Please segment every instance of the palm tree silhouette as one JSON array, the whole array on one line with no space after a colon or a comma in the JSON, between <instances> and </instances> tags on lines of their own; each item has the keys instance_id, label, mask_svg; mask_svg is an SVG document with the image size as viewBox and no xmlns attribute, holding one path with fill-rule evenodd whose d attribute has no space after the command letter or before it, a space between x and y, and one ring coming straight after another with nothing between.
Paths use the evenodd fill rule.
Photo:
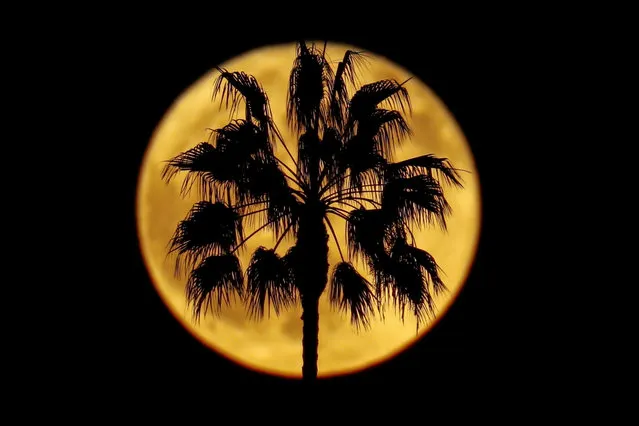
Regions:
<instances>
[{"instance_id":1,"label":"palm tree silhouette","mask_svg":"<svg viewBox=\"0 0 639 426\"><path fill-rule=\"evenodd\" d=\"M440 182L463 187L459 174L447 159L426 155L392 163L394 148L411 133L403 115L412 108L404 81L382 80L357 87L357 70L367 58L364 53L347 50L334 71L325 54L326 42L322 48L301 41L296 44L296 55L290 76L287 100L287 122L298 135L297 157L292 155L273 120L267 95L253 75L216 68L220 73L214 84L213 94L234 114L243 102L245 116L211 132L211 138L167 161L161 176L168 182L183 170L186 174L180 192L185 196L195 186L202 200L194 205L171 239L169 252L176 254L175 273L188 273L186 295L196 321L206 312L217 312L238 295L253 318L261 318L271 305L277 314L300 300L303 313L303 382L312 382L317 378L319 299L330 280L329 299L334 306L349 312L354 325L367 327L376 307L381 313L389 300L394 303L403 317L407 306L421 323L435 312L433 295L446 290L436 261L429 253L416 247L411 228L437 223L444 229L451 210ZM262 229L274 232L274 248L258 247L252 255L245 276L236 253ZM344 253L328 215L345 219L348 251ZM330 231L342 259L333 267L329 280L328 244ZM275 252L286 235L296 240L283 257ZM274 145L280 143L292 161L287 164L274 154ZM360 261L374 279L370 283L356 267ZM244 224L254 229L245 236Z\"/></svg>"}]
</instances>

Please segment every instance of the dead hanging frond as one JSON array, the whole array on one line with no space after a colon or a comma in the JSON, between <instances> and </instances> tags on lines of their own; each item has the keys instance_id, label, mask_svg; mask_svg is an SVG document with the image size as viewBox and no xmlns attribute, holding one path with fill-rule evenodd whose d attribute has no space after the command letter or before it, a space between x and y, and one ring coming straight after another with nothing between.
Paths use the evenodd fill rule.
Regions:
<instances>
[{"instance_id":1,"label":"dead hanging frond","mask_svg":"<svg viewBox=\"0 0 639 426\"><path fill-rule=\"evenodd\" d=\"M331 277L329 299L332 305L345 312L350 312L351 321L357 328L361 327L368 328L370 325L370 319L373 315L373 302L374 296L371 290L371 284L361 275L358 272L352 264L348 262L340 262L335 267Z\"/></svg>"},{"instance_id":2,"label":"dead hanging frond","mask_svg":"<svg viewBox=\"0 0 639 426\"><path fill-rule=\"evenodd\" d=\"M170 242L169 254L176 254L175 273L179 276L184 269L192 267L205 257L212 255L218 255L230 252L243 237L242 218L234 209L221 202L212 203L207 201L202 201L195 204L185 219L180 222Z\"/></svg>"},{"instance_id":3,"label":"dead hanging frond","mask_svg":"<svg viewBox=\"0 0 639 426\"><path fill-rule=\"evenodd\" d=\"M434 177L443 182L461 188L463 187L463 180L459 172L464 170L456 169L447 158L442 158L436 157L432 154L428 154L415 157L395 163L389 163L386 167L384 172L388 179L397 178L405 178L420 174L425 174L430 177Z\"/></svg>"},{"instance_id":4,"label":"dead hanging frond","mask_svg":"<svg viewBox=\"0 0 639 426\"><path fill-rule=\"evenodd\" d=\"M248 286L244 302L248 305L248 311L251 318L261 319L266 311L270 310L271 305L274 309L276 315L296 302L297 295L292 271L286 261L277 254L274 250L263 247L258 247L253 254L247 270Z\"/></svg>"},{"instance_id":5,"label":"dead hanging frond","mask_svg":"<svg viewBox=\"0 0 639 426\"><path fill-rule=\"evenodd\" d=\"M228 254L209 256L196 268L192 270L186 285L186 292L187 306L192 307L192 311L195 321L199 322L201 315L209 312L218 313L224 305L228 306L235 296L243 296L243 278L242 269L239 260L236 256Z\"/></svg>"},{"instance_id":6,"label":"dead hanging frond","mask_svg":"<svg viewBox=\"0 0 639 426\"><path fill-rule=\"evenodd\" d=\"M306 132L300 135L298 145L298 157L297 161L298 165L298 176L302 182L306 182L308 186L312 179L317 179L319 174L320 160L319 156L320 152L320 142L317 132L312 131L310 132Z\"/></svg>"},{"instance_id":7,"label":"dead hanging frond","mask_svg":"<svg viewBox=\"0 0 639 426\"><path fill-rule=\"evenodd\" d=\"M320 125L324 124L329 112L323 101L325 97L332 89L334 76L331 68L323 53L313 45L309 47L302 41L297 44L297 55L294 61L289 80L289 87L287 95L287 118L290 128L299 134L311 130L319 130Z\"/></svg>"}]
</instances>

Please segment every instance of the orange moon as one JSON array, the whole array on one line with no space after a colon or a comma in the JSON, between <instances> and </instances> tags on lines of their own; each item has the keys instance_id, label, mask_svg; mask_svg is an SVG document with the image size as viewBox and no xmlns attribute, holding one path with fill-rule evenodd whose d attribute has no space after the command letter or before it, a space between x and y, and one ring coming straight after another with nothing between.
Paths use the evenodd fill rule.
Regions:
<instances>
[{"instance_id":1,"label":"orange moon","mask_svg":"<svg viewBox=\"0 0 639 426\"><path fill-rule=\"evenodd\" d=\"M239 302L223 310L219 316L208 315L195 325L186 306L185 291L186 280L174 278L173 263L167 256L167 245L178 223L198 200L195 195L185 198L179 196L181 179L177 178L168 185L161 179L161 171L165 161L207 139L207 128L218 128L226 125L231 117L218 101L211 101L213 83L218 71L212 70L188 87L174 102L157 126L149 143L141 166L137 190L136 211L139 241L145 262L155 287L168 308L185 329L205 345L233 361L250 369L286 377L300 377L302 362L302 336L301 307L296 307L277 316L273 313L261 321L248 320L244 307ZM426 333L454 301L465 281L474 258L480 233L481 205L479 179L471 150L460 127L442 101L420 79L414 78L406 84L412 103L412 114L406 117L414 135L396 151L395 161L428 153L449 158L454 167L463 169L464 189L444 187L446 196L453 210L446 233L435 226L416 233L419 247L431 253L444 271L443 279L449 291L436 298L437 317L416 332L416 321L407 314L403 324L392 306L387 307L384 320L373 317L370 329L357 331L351 324L347 313L338 312L330 306L325 293L320 303L320 318L318 376L323 377L352 373L389 359L409 346ZM243 71L256 77L268 94L274 119L290 148L294 148L296 139L288 129L286 118L286 95L289 75L295 56L294 43L260 48L241 55L220 65L232 71ZM405 80L412 76L409 72L385 58L368 52L368 67L361 70L360 84L386 79ZM260 245L271 247L275 244L272 235L265 232L252 239L241 261L245 269L251 252ZM326 52L335 67L346 49L363 50L356 47L329 43ZM335 243L331 238L329 262L334 263L340 258ZM339 236L343 236L343 222L336 222L334 226ZM276 154L284 161L288 159L279 149Z\"/></svg>"}]
</instances>

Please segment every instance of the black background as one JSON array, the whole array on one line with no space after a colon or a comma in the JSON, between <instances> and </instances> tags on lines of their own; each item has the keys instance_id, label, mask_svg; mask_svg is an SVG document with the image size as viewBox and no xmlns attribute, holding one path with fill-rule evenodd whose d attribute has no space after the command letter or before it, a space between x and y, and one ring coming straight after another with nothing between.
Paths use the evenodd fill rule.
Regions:
<instances>
[{"instance_id":1,"label":"black background","mask_svg":"<svg viewBox=\"0 0 639 426\"><path fill-rule=\"evenodd\" d=\"M544 407L562 399L562 388L569 385L562 367L567 365L556 340L556 331L550 326L539 280L523 262L530 247L523 242L531 235L531 212L526 209L526 190L530 176L522 168L530 151L527 130L521 119L536 106L535 96L539 86L535 67L544 66L538 40L515 33L516 22L507 27L484 24L422 33L423 21L408 17L382 29L370 21L361 30L334 22L324 25L288 25L291 21L252 26L237 25L220 18L214 24L152 23L152 19L126 19L102 27L100 41L77 52L82 65L76 75L91 73L91 78L81 80L90 101L77 107L92 119L83 123L100 142L86 145L94 163L86 162L91 176L84 184L100 186L101 195L82 198L99 214L80 223L92 242L77 285L96 294L88 304L80 291L65 334L70 335L74 350L64 352L63 377L78 379L80 391L105 393L112 407L149 398L157 404L174 404L178 401L214 401L218 407L252 398L287 401L299 394L297 381L268 376L247 370L211 352L188 334L166 309L153 287L139 251L135 221L135 198L139 166L154 129L177 95L214 66L241 53L264 44L293 41L298 38L332 40L352 44L388 57L418 76L444 101L459 123L473 150L480 178L483 205L481 234L476 259L463 291L443 319L418 343L392 360L357 374L320 381L319 389L324 397L342 401L347 408L351 398L364 398L368 404L395 397L415 397L424 401L480 401L488 406L531 404ZM77 315L85 315L85 326L77 327ZM543 395L536 390L539 384L545 385Z\"/></svg>"}]
</instances>

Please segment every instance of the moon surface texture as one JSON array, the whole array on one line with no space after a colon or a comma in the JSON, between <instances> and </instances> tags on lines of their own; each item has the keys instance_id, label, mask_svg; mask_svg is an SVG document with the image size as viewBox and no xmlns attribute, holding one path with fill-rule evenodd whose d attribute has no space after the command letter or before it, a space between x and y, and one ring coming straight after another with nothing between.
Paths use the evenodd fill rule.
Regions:
<instances>
[{"instance_id":1,"label":"moon surface texture","mask_svg":"<svg viewBox=\"0 0 639 426\"><path fill-rule=\"evenodd\" d=\"M212 70L184 90L157 125L148 146L140 170L137 193L136 210L140 247L153 283L169 310L192 335L205 345L240 365L258 371L291 378L301 377L302 357L302 334L301 307L297 307L276 315L272 312L259 321L249 319L243 305L238 301L222 310L221 315L208 314L196 325L186 304L185 291L186 278L174 278L174 259L167 256L167 247L179 221L183 220L194 203L199 201L195 190L187 199L180 196L182 173L167 185L160 177L165 161L207 139L209 135L207 128L221 128L230 121L229 111L211 99L213 83L219 72ZM372 319L370 328L358 330L351 324L348 313L340 312L328 305L328 288L320 302L318 375L324 377L353 373L391 358L423 336L446 311L462 287L473 262L480 232L481 210L479 179L471 150L459 126L444 104L425 84L415 77L406 84L412 102L412 114L405 116L414 134L396 150L394 161L429 153L449 159L456 168L463 169L464 189L444 185L445 194L452 208L446 232L435 225L416 232L419 247L433 255L444 272L442 277L449 291L436 298L437 317L417 330L415 319L407 311L404 324L392 305L388 306L383 320L378 316ZM297 143L286 122L286 96L290 72L295 56L295 45L291 43L253 50L219 65L231 71L243 71L256 77L268 94L274 119L294 155ZM383 79L393 79L402 82L412 76L408 71L380 56L368 51L368 65L360 70L360 85ZM252 239L240 258L243 268L247 267L251 252L261 244L271 249L275 242L271 234L262 232ZM328 43L326 53L336 68L346 49L363 50L352 46ZM344 222L338 218L333 223L345 253ZM329 260L332 265L340 259L337 248L331 237ZM277 253L283 254L293 242L292 238L281 243ZM276 153L284 162L289 158L278 143Z\"/></svg>"}]
</instances>

